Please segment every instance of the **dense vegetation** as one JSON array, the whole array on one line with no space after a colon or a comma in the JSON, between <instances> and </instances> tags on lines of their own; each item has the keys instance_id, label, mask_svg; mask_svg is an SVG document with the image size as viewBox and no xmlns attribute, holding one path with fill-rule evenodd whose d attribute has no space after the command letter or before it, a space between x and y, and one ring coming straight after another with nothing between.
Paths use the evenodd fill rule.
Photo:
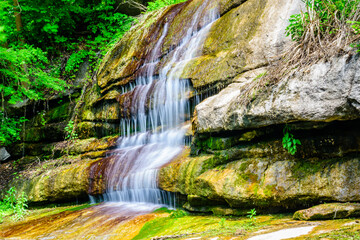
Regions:
<instances>
[{"instance_id":1,"label":"dense vegetation","mask_svg":"<svg viewBox=\"0 0 360 240\"><path fill-rule=\"evenodd\" d=\"M27 199L23 191L20 195L18 195L15 188L13 187L7 191L5 196L4 197L3 201L0 201L0 225L3 221L3 218L9 215L11 215L11 219L16 221L21 219L25 216L26 212L27 203Z\"/></svg>"},{"instance_id":2,"label":"dense vegetation","mask_svg":"<svg viewBox=\"0 0 360 240\"><path fill-rule=\"evenodd\" d=\"M288 34L297 44L288 56L288 60L292 67L298 67L303 65L307 65L322 58L327 58L333 56L337 53L347 50L350 46L359 47L360 31L360 0L303 0L306 5L307 11L302 13L291 16L289 25L286 30Z\"/></svg>"},{"instance_id":3,"label":"dense vegetation","mask_svg":"<svg viewBox=\"0 0 360 240\"><path fill-rule=\"evenodd\" d=\"M12 142L20 139L19 134L22 123L26 121L25 117L12 116L9 106L20 104L25 101L37 101L61 92L65 92L71 85L80 64L87 59L91 63L90 71L95 71L103 54L136 22L136 18L119 12L119 5L124 1L108 0L101 0L81 1L68 0L52 1L6 0L0 2L0 94L1 98L0 115L0 145L7 145ZM153 11L168 5L184 1L185 0L157 0L149 3L148 9L144 6L145 11Z\"/></svg>"}]
</instances>

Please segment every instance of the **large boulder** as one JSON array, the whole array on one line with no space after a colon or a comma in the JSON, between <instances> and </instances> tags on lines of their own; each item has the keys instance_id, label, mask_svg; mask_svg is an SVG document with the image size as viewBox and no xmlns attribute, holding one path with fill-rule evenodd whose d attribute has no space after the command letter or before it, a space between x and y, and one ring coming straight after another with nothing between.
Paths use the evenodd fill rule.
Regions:
<instances>
[{"instance_id":1,"label":"large boulder","mask_svg":"<svg viewBox=\"0 0 360 240\"><path fill-rule=\"evenodd\" d=\"M325 125L318 125L319 129L313 130L309 124L309 130L300 129L292 133L302 141L295 155L291 155L283 148L281 139L282 133L282 127L274 127L256 131L254 130L242 133L233 132L231 137L211 137L207 140L198 140L194 144L203 147L198 151L193 151L193 154L201 153L197 156L185 154L160 170L159 184L162 189L187 195L195 195L200 199L208 199L202 202L206 205L222 205L237 208L253 207L270 209L296 209L323 202L348 202L360 201L360 179L357 173L360 169L360 159L358 154L360 150L359 120L348 122L336 122ZM190 198L186 207L190 209L189 204L194 208L194 201ZM225 131L224 135L229 135Z\"/></svg>"},{"instance_id":2,"label":"large boulder","mask_svg":"<svg viewBox=\"0 0 360 240\"><path fill-rule=\"evenodd\" d=\"M339 161L332 159L318 159L298 161L284 154L277 159L271 158L269 154L274 154L273 148L264 150L258 149L252 149L256 154L252 157L242 158L238 160L232 159L226 159L226 154L221 158L213 156L188 157L179 162L175 162L161 169L159 179L160 187L166 190L187 195L196 195L210 201L204 205L214 203L222 203L237 208L255 207L264 208L290 208L294 209L326 201L337 201L341 202L352 201L360 201L360 179L357 173L360 169L360 159L356 157L347 157Z\"/></svg>"},{"instance_id":3,"label":"large boulder","mask_svg":"<svg viewBox=\"0 0 360 240\"><path fill-rule=\"evenodd\" d=\"M319 220L336 219L354 217L359 217L360 215L360 204L358 203L329 203L331 204L326 204L318 205L307 209L296 211L293 217L293 218L297 220Z\"/></svg>"},{"instance_id":4,"label":"large boulder","mask_svg":"<svg viewBox=\"0 0 360 240\"><path fill-rule=\"evenodd\" d=\"M360 117L360 55L347 54L342 56L334 57L329 61L322 61L311 66L306 71L296 73L281 81L265 93L259 95L247 106L239 104L242 100L242 94L241 89L252 81L259 72L247 73L251 77L243 75L232 84L216 95L207 99L196 107L197 117L196 131L199 133L208 132L215 132L227 130L238 130L263 127L291 122L329 122L339 120L352 120Z\"/></svg>"},{"instance_id":5,"label":"large boulder","mask_svg":"<svg viewBox=\"0 0 360 240\"><path fill-rule=\"evenodd\" d=\"M24 192L30 202L42 202L65 201L73 201L77 199L86 199L89 188L89 172L91 164L97 161L92 159L82 159L82 160L72 157L72 160L76 160L76 163L61 165L63 166L57 167L51 166L51 162L47 164L43 164L39 166L39 169L34 168L29 172L23 174L22 178L19 179L18 183L15 182L11 185L15 185L18 193ZM65 161L65 158L62 159L57 161ZM42 173L38 174L37 175L37 171Z\"/></svg>"},{"instance_id":6,"label":"large boulder","mask_svg":"<svg viewBox=\"0 0 360 240\"><path fill-rule=\"evenodd\" d=\"M52 159L45 161L40 161L40 157L32 157L28 156L17 161L23 170L8 184L16 187L18 193L24 192L30 202L73 201L77 199L88 199L88 194L92 193L96 187L97 193L102 194L105 190L102 183L102 178L97 179L93 179L93 165L97 165L106 155L111 149L116 147L118 137L114 136L100 139L93 138L81 140L66 141L53 144L51 149L52 155Z\"/></svg>"}]
</instances>

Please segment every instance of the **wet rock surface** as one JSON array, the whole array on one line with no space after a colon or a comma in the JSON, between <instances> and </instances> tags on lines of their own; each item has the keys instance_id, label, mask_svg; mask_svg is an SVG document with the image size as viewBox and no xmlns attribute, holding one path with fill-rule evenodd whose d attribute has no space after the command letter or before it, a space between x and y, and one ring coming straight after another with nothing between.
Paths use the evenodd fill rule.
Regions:
<instances>
[{"instance_id":1,"label":"wet rock surface","mask_svg":"<svg viewBox=\"0 0 360 240\"><path fill-rule=\"evenodd\" d=\"M51 213L44 217L36 216L29 220L18 223L7 225L0 225L0 237L7 239L11 238L22 239L75 239L84 238L86 239L94 237L108 239L131 239L137 235L143 225L157 216L161 216L161 214L150 214L154 209L144 205L139 205L135 210L134 206L118 203L108 203L83 209L75 207L63 210L59 213Z\"/></svg>"},{"instance_id":2,"label":"wet rock surface","mask_svg":"<svg viewBox=\"0 0 360 240\"><path fill-rule=\"evenodd\" d=\"M153 213L153 209L138 204L135 208L125 204L111 203L92 206L85 205L34 210L23 220L16 223L8 222L7 218L0 226L0 237L6 239L72 239L83 238L88 239L92 238L113 239L185 239L193 238L198 239L278 239L288 236L298 236L298 239L352 239L359 236L360 225L357 219L329 220L314 222L294 221L290 215L258 215L252 219L245 217L232 217L208 215L189 215L174 217L177 211L162 210L160 209Z\"/></svg>"}]
</instances>

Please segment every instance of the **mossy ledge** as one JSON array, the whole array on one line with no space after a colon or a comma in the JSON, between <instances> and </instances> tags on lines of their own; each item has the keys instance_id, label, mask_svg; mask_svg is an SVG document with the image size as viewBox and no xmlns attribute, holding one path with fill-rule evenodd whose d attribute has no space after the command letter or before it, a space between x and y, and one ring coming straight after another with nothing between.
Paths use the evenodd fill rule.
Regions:
<instances>
[{"instance_id":1,"label":"mossy ledge","mask_svg":"<svg viewBox=\"0 0 360 240\"><path fill-rule=\"evenodd\" d=\"M160 186L166 190L188 195L188 202L184 205L188 210L209 212L215 206L238 209L245 209L254 208L272 212L294 210L303 208L324 202L335 202L360 201L359 187L360 179L357 173L360 169L360 124L359 120L345 122L317 123L301 122L290 124L293 135L302 142L295 155L291 155L282 146L283 129L284 125L273 126L250 130L201 134L196 136L188 153L161 169L159 179ZM193 195L203 203L200 207L194 199Z\"/></svg>"}]
</instances>

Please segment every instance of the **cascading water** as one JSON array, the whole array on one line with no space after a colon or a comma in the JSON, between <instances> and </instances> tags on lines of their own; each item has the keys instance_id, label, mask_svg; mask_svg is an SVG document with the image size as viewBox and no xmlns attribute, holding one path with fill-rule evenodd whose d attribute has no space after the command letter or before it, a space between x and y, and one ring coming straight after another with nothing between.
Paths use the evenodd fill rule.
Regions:
<instances>
[{"instance_id":1,"label":"cascading water","mask_svg":"<svg viewBox=\"0 0 360 240\"><path fill-rule=\"evenodd\" d=\"M106 181L106 192L103 196L105 201L150 203L175 207L174 197L170 193L160 190L157 186L157 177L159 168L173 159L184 150L186 128L183 123L190 117L189 93L191 88L188 80L180 79L179 75L190 60L198 56L202 49L203 42L212 24L218 17L216 9L207 10L207 6L213 2L209 0L205 0L198 8L196 12L192 17L191 26L186 33L180 44L165 56L168 60L156 76L155 68L161 60L156 57L168 32L169 26L166 22L163 31L154 48L142 67L142 75L137 78L135 84L130 84L128 89L124 88L122 94L131 94L132 98L131 107L123 109L131 117L120 120L121 137L118 142L118 148L111 157L111 161L105 169ZM198 30L198 25L201 20L204 27Z\"/></svg>"}]
</instances>

